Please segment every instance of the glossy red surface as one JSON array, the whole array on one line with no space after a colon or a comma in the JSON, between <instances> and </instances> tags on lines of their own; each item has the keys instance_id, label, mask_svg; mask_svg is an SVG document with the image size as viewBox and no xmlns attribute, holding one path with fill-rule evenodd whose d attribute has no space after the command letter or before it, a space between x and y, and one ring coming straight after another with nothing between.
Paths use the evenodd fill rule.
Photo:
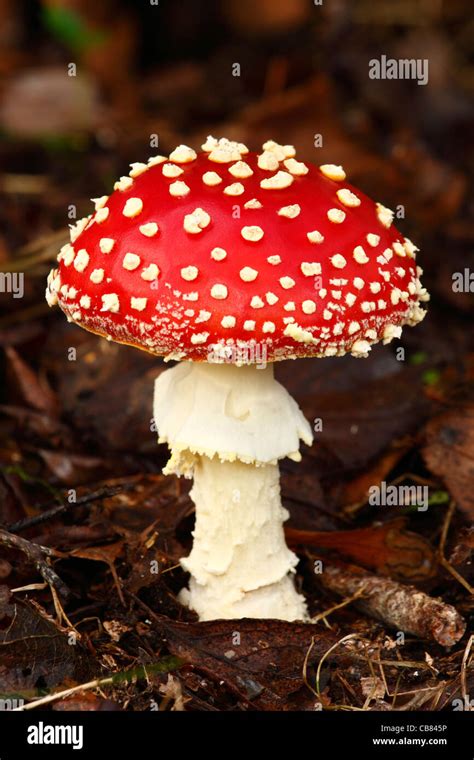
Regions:
<instances>
[{"instance_id":1,"label":"glossy red surface","mask_svg":"<svg viewBox=\"0 0 474 760\"><path fill-rule=\"evenodd\" d=\"M60 307L83 327L160 354L176 354L191 359L206 359L212 344L224 342L233 345L255 341L266 346L268 359L324 354L328 348L344 353L369 330L376 330L378 340L386 324L404 324L417 297L415 290L416 266L414 258L393 254L388 263L381 265L376 258L403 237L393 225L387 229L378 218L374 202L346 181L334 181L324 176L318 167L308 164L308 174L294 177L290 187L283 189L262 189L259 183L277 172L259 169L255 152L241 156L254 173L244 180L233 177L228 170L236 161L222 164L209 160L207 153L200 153L195 161L179 165L184 172L177 178L165 178L162 164L152 166L134 179L131 189L113 192L105 205L109 210L108 219L98 224L94 216L73 244L76 253L85 248L90 260L82 273L61 261L59 267L60 285L73 289L69 298L64 287L58 294ZM183 225L184 216L201 207L210 217L210 224L196 235L186 232ZM318 343L307 343L284 334L290 316L303 331L308 331ZM144 207L139 215L128 219L122 212L128 198L141 198ZM348 187L362 202L353 209L342 204L335 193ZM154 283L142 280L140 272L152 262L158 265L161 274ZM243 226L260 226L264 234L257 243L242 238ZM123 258L128 251L140 256L140 265L132 272L123 267ZM117 313L103 310L103 294L116 294L119 304ZM168 189L176 181L185 182L190 191L185 197L175 198ZM303 262L320 262L321 275L305 276L300 269ZM298 216L292 219L277 215L280 208L295 204L302 208ZM202 176L208 171L216 172L224 180L213 188L203 183ZM153 237L143 236L138 227L156 221L160 231ZM218 283L227 286L228 296L221 300L211 297L211 288ZM224 194L224 188L236 182L242 183L245 192L237 197ZM327 211L335 208L346 212L345 220L338 224L328 220ZM113 238L116 242L110 254L100 252L100 238ZM181 269L190 266L198 268L197 278L190 282L182 278ZM243 281L239 272L246 266L258 271L255 281ZM354 247L362 246L369 260L364 265L354 260ZM131 298L147 298L146 307L140 312L131 308ZM309 242L307 233L317 229L325 238L319 245ZM225 248L227 257L218 262L210 256L214 247ZM89 278L94 269L104 269L103 282L96 284ZM304 313L302 303L311 300L317 305L314 314ZM263 206L259 209L244 209L245 202L257 198ZM381 237L377 247L369 245L365 236L370 233ZM331 260L336 253L343 256L346 264L338 269ZM390 297L395 288L406 294L394 305ZM293 278L295 285L285 290L280 281L284 277ZM266 305L252 309L251 298L258 295ZM235 318L235 327L223 327L221 321L228 316ZM193 345L192 335L207 334L203 343ZM90 306L84 309L79 302L82 296L90 296ZM266 260L271 255L281 256L281 263L274 265ZM243 330L246 320L255 320L255 330ZM361 328L349 335L349 323L358 322ZM267 292L279 298L272 306L266 301ZM363 304L375 303L375 311L363 312ZM365 281L361 290L354 287L354 277ZM380 292L371 292L371 283L380 283ZM357 297L351 306L345 300L349 293ZM293 311L283 309L288 302L296 304ZM389 282L384 279L383 272L390 272ZM334 285L334 279L348 282Z\"/></svg>"}]
</instances>

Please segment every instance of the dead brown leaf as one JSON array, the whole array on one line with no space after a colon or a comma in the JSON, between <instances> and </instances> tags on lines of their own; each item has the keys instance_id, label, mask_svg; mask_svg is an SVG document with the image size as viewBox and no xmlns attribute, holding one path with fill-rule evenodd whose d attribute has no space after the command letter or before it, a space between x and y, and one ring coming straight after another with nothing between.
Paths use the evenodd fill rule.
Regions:
<instances>
[{"instance_id":1,"label":"dead brown leaf","mask_svg":"<svg viewBox=\"0 0 474 760\"><path fill-rule=\"evenodd\" d=\"M415 582L428 579L435 574L437 565L435 552L427 540L418 534L406 530L407 520L403 518L398 518L381 525L377 525L344 531L319 532L315 531L304 531L287 528L285 532L288 542L293 545L311 546L330 549L349 558L365 567L375 570L379 573L406 582Z\"/></svg>"},{"instance_id":2,"label":"dead brown leaf","mask_svg":"<svg viewBox=\"0 0 474 760\"><path fill-rule=\"evenodd\" d=\"M287 697L304 687L303 668L307 656L307 668L318 662L321 658L339 639L336 635L316 626L272 620L243 620L219 620L201 623L181 623L167 620L163 625L169 650L200 672L215 680L223 681L234 694L254 709L267 710L280 710L291 709ZM344 647L329 656L329 662L344 659Z\"/></svg>"},{"instance_id":3,"label":"dead brown leaf","mask_svg":"<svg viewBox=\"0 0 474 760\"><path fill-rule=\"evenodd\" d=\"M4 693L26 689L53 687L71 679L75 681L88 680L98 668L78 640L72 646L66 632L57 627L53 620L42 614L27 602L14 601L10 596L1 595L0 603L0 690Z\"/></svg>"},{"instance_id":4,"label":"dead brown leaf","mask_svg":"<svg viewBox=\"0 0 474 760\"><path fill-rule=\"evenodd\" d=\"M426 443L423 449L423 454L426 464L433 473L442 478L453 497L469 518L474 520L474 406L470 403L445 413L429 422L426 428Z\"/></svg>"}]
</instances>

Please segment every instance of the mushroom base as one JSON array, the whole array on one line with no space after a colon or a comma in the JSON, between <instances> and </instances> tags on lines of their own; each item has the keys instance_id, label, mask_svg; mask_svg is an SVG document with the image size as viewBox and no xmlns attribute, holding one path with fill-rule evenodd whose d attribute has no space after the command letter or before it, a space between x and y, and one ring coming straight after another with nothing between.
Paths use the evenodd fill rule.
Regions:
<instances>
[{"instance_id":1,"label":"mushroom base","mask_svg":"<svg viewBox=\"0 0 474 760\"><path fill-rule=\"evenodd\" d=\"M181 601L196 611L201 621L219 618L276 618L284 620L304 619L307 615L306 605L303 597L295 589L292 577L298 558L286 547L283 525L289 514L281 505L278 464L257 467L239 462L221 462L215 458L199 457L194 468L194 483L191 496L196 505L196 522L193 548L189 556L180 562L191 575L190 587L181 591Z\"/></svg>"}]
</instances>

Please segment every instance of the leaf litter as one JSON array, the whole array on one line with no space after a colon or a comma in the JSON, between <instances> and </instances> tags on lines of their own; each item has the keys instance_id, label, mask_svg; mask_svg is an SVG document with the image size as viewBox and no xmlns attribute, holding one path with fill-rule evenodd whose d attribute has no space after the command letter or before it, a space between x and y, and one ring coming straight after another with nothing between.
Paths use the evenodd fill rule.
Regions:
<instances>
[{"instance_id":1,"label":"leaf litter","mask_svg":"<svg viewBox=\"0 0 474 760\"><path fill-rule=\"evenodd\" d=\"M110 21L100 60L78 41L90 78L81 95L94 105L76 133L73 102L59 117L40 101L42 118L0 148L9 168L0 185L5 232L0 239L1 271L26 273L24 299L3 299L0 310L1 384L0 402L0 692L23 697L28 707L47 706L51 709L282 710L444 710L474 691L473 655L469 627L473 614L474 417L470 389L474 375L473 298L452 292L451 273L469 266L474 228L468 213L468 167L473 147L457 139L470 115L460 84L472 74L472 64L460 54L458 82L438 71L438 86L425 96L433 100L420 109L407 89L388 99L386 89L369 87L363 63L381 28L359 18L338 60L338 70L322 71L313 50L331 51L340 21L328 19L328 27L306 25L297 50L291 38L276 64L266 45L253 48L252 77L245 86L219 74L230 52L224 39L208 58L149 67L139 81L132 77L142 19L131 25L126 11ZM44 306L44 279L56 252L65 240L64 197L75 198L81 213L91 192L104 188L143 152L143 135L159 130L164 152L182 141L199 144L209 132L228 133L255 146L268 138L297 144L302 160L314 160L314 121L325 138L317 160L343 162L356 183L394 207L402 200L408 211L402 227L420 245L432 300L426 322L403 335L404 362L393 347L378 348L368 361L334 360L287 363L276 370L311 422L321 418L323 427L299 464L282 462L282 497L291 514L286 537L301 557L296 580L308 599L313 624L258 620L199 622L176 598L187 579L178 559L189 552L194 518L188 483L160 474L168 454L151 427L152 382L165 365L141 352L109 344L72 327ZM2 128L25 121L25 94L37 81L57 81L43 49L41 66L34 78L17 70L16 56L5 57L5 70L11 78ZM427 486L430 506L424 514L407 505L383 508L369 504L369 487L383 483ZM409 614L413 599L428 601L436 623L451 614L451 637L433 636L433 627L393 619L389 599L403 599L398 615ZM454 14L443 21L443 34L463 42ZM427 21L425 39L438 50L442 34ZM450 110L446 96L455 86L462 109ZM437 128L426 120L426 108L435 108ZM199 2L189 12L199 26ZM258 37L258 18L246 20ZM233 56L244 43L237 34Z\"/></svg>"}]
</instances>

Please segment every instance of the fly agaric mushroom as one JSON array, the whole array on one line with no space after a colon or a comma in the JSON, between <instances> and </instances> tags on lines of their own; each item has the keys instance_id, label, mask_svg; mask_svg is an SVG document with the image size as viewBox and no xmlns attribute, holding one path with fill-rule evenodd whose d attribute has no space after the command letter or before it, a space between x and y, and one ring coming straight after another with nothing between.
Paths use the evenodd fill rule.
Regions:
<instances>
[{"instance_id":1,"label":"fly agaric mushroom","mask_svg":"<svg viewBox=\"0 0 474 760\"><path fill-rule=\"evenodd\" d=\"M283 525L289 514L281 505L278 461L286 456L299 461L299 439L311 445L312 431L295 402L273 376L273 362L302 357L367 356L373 344L400 337L403 324L414 325L426 315L419 302L429 300L415 262L416 247L392 226L393 213L349 184L340 165L316 166L297 161L293 147L268 141L257 156L240 143L209 137L199 153L181 144L170 154L132 165L131 174L118 180L110 197L97 198L95 213L77 223L58 257L59 265L48 277L47 299L51 306L57 302L70 320L99 335L180 362L160 375L155 384L154 415L160 438L172 451L165 472L195 478L191 494L197 509L193 549L182 565L191 575L189 587L181 592L181 599L197 612L201 620L238 617L269 617L290 620L306 618L306 603L292 582L298 558L285 545Z\"/></svg>"}]
</instances>

